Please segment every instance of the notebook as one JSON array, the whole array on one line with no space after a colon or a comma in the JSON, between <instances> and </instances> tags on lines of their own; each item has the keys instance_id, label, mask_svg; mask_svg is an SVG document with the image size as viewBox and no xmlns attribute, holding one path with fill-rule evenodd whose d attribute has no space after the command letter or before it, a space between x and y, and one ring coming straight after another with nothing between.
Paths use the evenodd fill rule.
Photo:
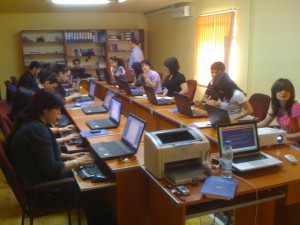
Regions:
<instances>
[{"instance_id":1,"label":"notebook","mask_svg":"<svg viewBox=\"0 0 300 225\"><path fill-rule=\"evenodd\" d=\"M74 93L80 92L79 91L81 82L81 78L77 78L75 88L73 89L74 88L69 89L65 89L67 94L70 95Z\"/></svg>"},{"instance_id":2,"label":"notebook","mask_svg":"<svg viewBox=\"0 0 300 225\"><path fill-rule=\"evenodd\" d=\"M122 106L122 102L114 97L112 97L109 112L109 118L94 120L90 120L86 121L87 125L93 130L102 129L115 128L119 126L120 122L121 110Z\"/></svg>"},{"instance_id":3,"label":"notebook","mask_svg":"<svg viewBox=\"0 0 300 225\"><path fill-rule=\"evenodd\" d=\"M197 110L192 108L191 105L190 101L188 97L189 96L184 95L174 92L174 95L177 108L180 113L185 115L191 118L207 117L207 113L203 110Z\"/></svg>"},{"instance_id":4,"label":"notebook","mask_svg":"<svg viewBox=\"0 0 300 225\"><path fill-rule=\"evenodd\" d=\"M155 105L169 105L174 104L174 102L167 99L161 98L163 99L157 99L156 94L153 88L148 86L143 86L148 100L149 102Z\"/></svg>"},{"instance_id":5,"label":"notebook","mask_svg":"<svg viewBox=\"0 0 300 225\"><path fill-rule=\"evenodd\" d=\"M219 147L220 155L222 155L224 144L226 140L230 140L232 145L233 153L233 168L240 172L249 171L272 166L281 165L282 161L268 154L264 153L260 151L259 146L257 127L255 122L249 122L245 123L241 123L222 125L217 126L217 130L219 143Z\"/></svg>"},{"instance_id":6,"label":"notebook","mask_svg":"<svg viewBox=\"0 0 300 225\"><path fill-rule=\"evenodd\" d=\"M95 94L97 83L92 81L91 80L88 94L88 96L84 96L76 98L73 98L73 101L77 102L92 101L94 99L95 95Z\"/></svg>"},{"instance_id":7,"label":"notebook","mask_svg":"<svg viewBox=\"0 0 300 225\"><path fill-rule=\"evenodd\" d=\"M91 144L91 146L101 159L109 159L121 157L131 156L137 153L140 142L145 128L146 122L144 121L132 114L129 114L126 123L122 136L121 140L109 142L104 142L93 144Z\"/></svg>"},{"instance_id":8,"label":"notebook","mask_svg":"<svg viewBox=\"0 0 300 225\"><path fill-rule=\"evenodd\" d=\"M104 113L109 111L107 110L109 110L112 97L116 96L115 95L115 93L110 90L107 90L106 96L105 96L103 104L98 106L86 106L82 107L82 111L86 114Z\"/></svg>"},{"instance_id":9,"label":"notebook","mask_svg":"<svg viewBox=\"0 0 300 225\"><path fill-rule=\"evenodd\" d=\"M128 95L137 96L143 96L144 94L141 90L133 88L130 88L130 87L127 81L121 80L118 81L121 86L121 88L125 90L125 91Z\"/></svg>"},{"instance_id":10,"label":"notebook","mask_svg":"<svg viewBox=\"0 0 300 225\"><path fill-rule=\"evenodd\" d=\"M231 122L229 115L227 110L219 108L219 107L214 106L207 104L206 103L205 108L207 112L208 118L209 118L211 127L215 127L218 125L226 124L230 124Z\"/></svg>"}]
</instances>

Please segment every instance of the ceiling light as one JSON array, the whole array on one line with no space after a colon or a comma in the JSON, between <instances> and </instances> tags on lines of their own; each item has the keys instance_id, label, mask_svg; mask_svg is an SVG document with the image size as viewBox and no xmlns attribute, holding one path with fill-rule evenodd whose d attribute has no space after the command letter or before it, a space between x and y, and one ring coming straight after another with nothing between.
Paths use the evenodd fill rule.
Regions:
<instances>
[{"instance_id":1,"label":"ceiling light","mask_svg":"<svg viewBox=\"0 0 300 225\"><path fill-rule=\"evenodd\" d=\"M111 2L123 2L127 0L52 0L52 2L56 4L71 5L88 5L103 4L107 4Z\"/></svg>"}]
</instances>

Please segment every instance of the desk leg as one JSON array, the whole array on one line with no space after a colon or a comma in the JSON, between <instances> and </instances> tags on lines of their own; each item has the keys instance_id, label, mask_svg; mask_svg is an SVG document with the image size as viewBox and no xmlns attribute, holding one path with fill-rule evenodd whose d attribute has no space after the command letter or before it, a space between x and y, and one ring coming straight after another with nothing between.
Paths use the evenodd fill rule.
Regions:
<instances>
[{"instance_id":1,"label":"desk leg","mask_svg":"<svg viewBox=\"0 0 300 225\"><path fill-rule=\"evenodd\" d=\"M275 201L269 201L271 202L262 203L258 205L257 225L274 225L275 221L274 219L275 207ZM236 208L234 217L236 225L251 225L255 224L255 220L256 206L254 205L255 206L250 206L242 208L237 209Z\"/></svg>"},{"instance_id":2,"label":"desk leg","mask_svg":"<svg viewBox=\"0 0 300 225\"><path fill-rule=\"evenodd\" d=\"M137 224L142 225L150 225L150 221L148 212L147 208L148 196L148 180L144 172L140 169L136 169L117 173L116 176L116 205L118 225L133 225Z\"/></svg>"},{"instance_id":3,"label":"desk leg","mask_svg":"<svg viewBox=\"0 0 300 225\"><path fill-rule=\"evenodd\" d=\"M151 225L184 225L185 223L185 217L186 211L184 206L181 207L181 206L177 204L165 193L164 193L162 189L150 179L149 180L149 203L150 211Z\"/></svg>"}]
</instances>

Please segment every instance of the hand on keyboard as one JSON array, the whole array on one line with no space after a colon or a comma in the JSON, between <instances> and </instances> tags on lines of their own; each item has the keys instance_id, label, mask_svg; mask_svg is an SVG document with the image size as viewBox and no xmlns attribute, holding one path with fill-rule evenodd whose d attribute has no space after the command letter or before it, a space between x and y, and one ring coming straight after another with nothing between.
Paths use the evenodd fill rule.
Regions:
<instances>
[{"instance_id":1,"label":"hand on keyboard","mask_svg":"<svg viewBox=\"0 0 300 225\"><path fill-rule=\"evenodd\" d=\"M64 127L60 128L60 130L59 131L63 133L64 132L66 132L71 131L75 129L75 125L71 125L73 124L69 125L68 125Z\"/></svg>"}]
</instances>

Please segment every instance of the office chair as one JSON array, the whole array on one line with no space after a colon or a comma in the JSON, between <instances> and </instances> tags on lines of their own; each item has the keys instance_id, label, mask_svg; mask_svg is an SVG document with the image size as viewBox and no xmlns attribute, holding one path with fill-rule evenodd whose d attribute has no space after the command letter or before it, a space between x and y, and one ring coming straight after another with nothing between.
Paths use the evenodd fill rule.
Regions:
<instances>
[{"instance_id":1,"label":"office chair","mask_svg":"<svg viewBox=\"0 0 300 225\"><path fill-rule=\"evenodd\" d=\"M13 84L17 87L18 83L18 80L16 76L11 76L10 78Z\"/></svg>"},{"instance_id":2,"label":"office chair","mask_svg":"<svg viewBox=\"0 0 300 225\"><path fill-rule=\"evenodd\" d=\"M195 80L187 80L188 90L188 95L190 102L193 102L194 96L196 92L197 88L197 81Z\"/></svg>"},{"instance_id":3,"label":"office chair","mask_svg":"<svg viewBox=\"0 0 300 225\"><path fill-rule=\"evenodd\" d=\"M6 87L6 101L8 104L12 103L12 98L13 100L14 95L17 90L16 86L9 80L5 80L4 83Z\"/></svg>"},{"instance_id":4,"label":"office chair","mask_svg":"<svg viewBox=\"0 0 300 225\"><path fill-rule=\"evenodd\" d=\"M76 184L74 178L68 178L50 181L35 185L30 186L22 183L13 167L8 158L4 149L4 145L3 141L0 141L0 160L1 168L6 179L8 183L20 205L22 209L22 218L21 225L24 225L25 220L25 216L30 218L30 225L33 225L34 218L36 218L64 211L68 211L68 215L69 223L71 225L71 220L70 209L77 209L78 224L81 224L79 206L78 207Z\"/></svg>"},{"instance_id":5,"label":"office chair","mask_svg":"<svg viewBox=\"0 0 300 225\"><path fill-rule=\"evenodd\" d=\"M250 96L249 101L253 109L253 113L251 115L257 118L257 122L259 122L265 119L266 116L269 108L271 98L267 95L259 93L254 93L254 94Z\"/></svg>"}]
</instances>

